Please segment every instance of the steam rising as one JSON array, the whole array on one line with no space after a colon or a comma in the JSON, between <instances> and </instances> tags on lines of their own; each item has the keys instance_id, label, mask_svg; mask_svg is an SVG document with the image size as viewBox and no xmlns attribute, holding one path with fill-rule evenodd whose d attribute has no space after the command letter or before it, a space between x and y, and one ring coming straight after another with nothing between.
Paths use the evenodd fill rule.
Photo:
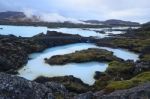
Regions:
<instances>
[{"instance_id":1,"label":"steam rising","mask_svg":"<svg viewBox=\"0 0 150 99\"><path fill-rule=\"evenodd\" d=\"M37 11L30 9L24 9L23 11L26 16L31 19L34 19L35 21L35 19L39 21L50 22L58 22L62 23L65 22L80 23L84 23L84 22L77 20L77 19L65 17L60 15L61 14L55 13L41 13Z\"/></svg>"}]
</instances>

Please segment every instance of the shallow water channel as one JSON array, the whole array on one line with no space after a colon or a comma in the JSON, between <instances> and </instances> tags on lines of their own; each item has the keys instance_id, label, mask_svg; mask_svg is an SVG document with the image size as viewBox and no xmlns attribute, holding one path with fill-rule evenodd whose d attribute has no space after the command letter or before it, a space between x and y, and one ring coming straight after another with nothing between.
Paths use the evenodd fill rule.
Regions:
<instances>
[{"instance_id":1,"label":"shallow water channel","mask_svg":"<svg viewBox=\"0 0 150 99\"><path fill-rule=\"evenodd\" d=\"M101 72L105 71L108 66L108 64L106 63L96 62L78 63L71 63L64 65L51 65L47 64L44 62L44 58L49 58L55 55L61 55L75 52L76 51L84 50L90 48L99 48L108 50L114 52L114 55L125 60L131 59L135 61L138 60L138 54L122 49L116 49L105 47L99 47L93 44L89 43L78 43L76 44L71 44L63 46L55 47L46 49L46 50L40 53L34 53L29 56L31 58L25 66L19 70L19 76L23 77L30 80L34 80L36 78L40 76L48 77L52 77L63 76L72 75L75 77L80 78L83 82L88 84L91 85L95 82L94 78L93 78L96 71L101 71Z\"/></svg>"}]
</instances>

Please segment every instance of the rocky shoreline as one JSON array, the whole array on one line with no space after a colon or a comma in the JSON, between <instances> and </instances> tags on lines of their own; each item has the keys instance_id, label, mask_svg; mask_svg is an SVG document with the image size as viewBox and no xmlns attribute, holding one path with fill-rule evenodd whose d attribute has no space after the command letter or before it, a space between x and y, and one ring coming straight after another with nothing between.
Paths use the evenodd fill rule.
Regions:
<instances>
[{"instance_id":1,"label":"rocky shoreline","mask_svg":"<svg viewBox=\"0 0 150 99\"><path fill-rule=\"evenodd\" d=\"M27 38L21 37L17 37L13 35L9 35L3 36L5 35L0 35L0 53L1 51L0 58L0 70L1 72L16 73L16 70L20 68L25 64L26 64L28 60L28 56L30 53L43 51L44 50L47 48L57 46L69 44L76 43L80 43L89 41L89 40L93 38L85 38L78 35L73 35L60 33L52 31L53 32L48 31L47 34L43 34L43 33L37 35L33 37Z\"/></svg>"},{"instance_id":2,"label":"rocky shoreline","mask_svg":"<svg viewBox=\"0 0 150 99\"><path fill-rule=\"evenodd\" d=\"M117 99L128 99L126 98L134 99L138 99L136 98L142 99L144 98L149 99L150 97L149 95L150 91L150 82L140 85L136 87L130 88L132 89L120 90L116 91L109 94L104 94L104 92L103 91L99 91L95 92L94 93L90 91L86 93L78 94L69 92L62 84L54 82L47 82L43 84L38 83L31 81L29 81L25 79L20 77L7 74L3 73L0 73L0 98L3 99Z\"/></svg>"},{"instance_id":3,"label":"rocky shoreline","mask_svg":"<svg viewBox=\"0 0 150 99\"><path fill-rule=\"evenodd\" d=\"M45 34L41 33L33 37L28 38L22 37L17 37L13 35L0 35L0 72L4 72L0 74L0 98L5 99L117 99L126 99L131 98L129 99L145 98L149 99L150 97L150 55L150 32L149 27L141 27L143 28L133 31L129 31L125 34L110 38L98 39L95 40L94 38L90 37L85 38L78 35L65 34L57 32L52 31L52 32L49 31ZM126 61L111 60L108 67L106 71L102 73L97 71L95 77L96 80L95 85L91 86L85 84L79 79L75 78L71 76L59 77L50 78L40 77L34 81L30 81L20 77L11 75L17 73L17 70L27 63L28 59L28 55L34 52L38 52L42 51L47 48L57 46L75 43L83 43L90 42L95 43L99 46L107 46L125 48L140 53L140 60L136 62L130 60ZM93 60L91 57L91 61Z\"/></svg>"},{"instance_id":4,"label":"rocky shoreline","mask_svg":"<svg viewBox=\"0 0 150 99\"><path fill-rule=\"evenodd\" d=\"M46 77L38 77L38 78L33 81L35 81L39 83L43 83L42 84L46 82L52 82L53 81L54 82L63 84L69 92L79 93L83 93L91 90L89 89L90 87L90 86L84 83L79 79L72 76L63 76L61 77L54 77L50 78Z\"/></svg>"}]
</instances>

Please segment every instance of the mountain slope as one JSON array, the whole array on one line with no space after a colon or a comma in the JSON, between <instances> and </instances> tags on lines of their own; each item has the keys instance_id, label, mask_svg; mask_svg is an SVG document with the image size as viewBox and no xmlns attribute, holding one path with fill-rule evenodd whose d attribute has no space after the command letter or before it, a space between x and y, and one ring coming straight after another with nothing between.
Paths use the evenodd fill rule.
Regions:
<instances>
[{"instance_id":1,"label":"mountain slope","mask_svg":"<svg viewBox=\"0 0 150 99\"><path fill-rule=\"evenodd\" d=\"M101 24L105 25L118 26L139 26L140 24L136 22L126 21L114 19L110 19L110 20L103 21L95 20L87 20L83 22L94 24Z\"/></svg>"},{"instance_id":2,"label":"mountain slope","mask_svg":"<svg viewBox=\"0 0 150 99\"><path fill-rule=\"evenodd\" d=\"M29 18L30 17L28 17L22 12L10 11L6 11L8 12L0 12L0 21L5 21L18 22L36 22L40 20L37 18L37 16L34 16L34 15Z\"/></svg>"}]
</instances>

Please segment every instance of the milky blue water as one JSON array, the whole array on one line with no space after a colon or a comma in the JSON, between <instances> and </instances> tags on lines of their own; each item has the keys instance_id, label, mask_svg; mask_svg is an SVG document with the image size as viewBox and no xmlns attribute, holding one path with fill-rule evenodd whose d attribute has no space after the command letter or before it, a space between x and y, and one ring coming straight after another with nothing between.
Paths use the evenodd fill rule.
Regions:
<instances>
[{"instance_id":1,"label":"milky blue water","mask_svg":"<svg viewBox=\"0 0 150 99\"><path fill-rule=\"evenodd\" d=\"M108 66L108 64L106 63L95 62L79 63L71 63L61 66L63 65L58 65L52 66L54 65L49 65L44 62L44 58L49 58L55 55L60 55L72 53L76 51L78 51L90 48L98 48L105 49L109 51L112 51L114 55L125 60L129 60L128 59L136 61L137 60L139 55L129 51L122 49L117 49L105 47L99 47L93 44L87 43L80 43L76 44L73 44L62 46L50 48L46 49L44 52L40 53L34 53L28 56L31 58L25 66L19 70L19 76L23 77L30 80L34 80L36 78L40 76L51 77L63 76L72 75L75 77L79 78L85 83L92 85L95 81L93 77L96 71L101 71L101 72L105 71ZM64 28L50 29L46 27L42 27L24 26L14 26L0 25L0 34L6 35L11 34L18 36L27 37L31 37L40 33L45 33L48 31L46 30L55 31L66 33L69 34L77 34L86 37L95 36L93 37L102 38L106 37L110 34L120 34L124 32L118 31L109 31L108 32L109 28L89 29L84 29L74 28L76 29L70 28ZM105 31L105 34L95 32L95 30L104 31Z\"/></svg>"},{"instance_id":2,"label":"milky blue water","mask_svg":"<svg viewBox=\"0 0 150 99\"><path fill-rule=\"evenodd\" d=\"M110 51L112 51L114 55L122 59L127 60L133 60L134 62L138 60L139 60L139 54L132 52L129 51L124 49L119 48L115 48L103 47L99 47L100 49L104 49Z\"/></svg>"},{"instance_id":3,"label":"milky blue water","mask_svg":"<svg viewBox=\"0 0 150 99\"><path fill-rule=\"evenodd\" d=\"M93 44L87 43L76 43L78 44L73 44L62 46L57 47L49 48L42 53L35 53L30 55L31 60L28 61L27 65L23 67L23 68L19 70L20 75L19 76L23 77L30 80L34 80L36 78L40 76L51 77L64 76L68 75L72 75L75 77L80 78L83 82L88 84L91 85L95 82L94 78L93 78L96 71L101 71L101 72L105 71L108 66L108 64L106 63L95 62L79 63L71 63L64 65L49 65L44 62L44 58L49 58L55 55L61 55L76 52L74 51L78 51L90 48L100 48L112 51L117 57L122 58L126 60L127 59L132 59L137 60L138 55L137 55L134 53L130 52L126 50L119 49L115 49L103 47L99 47Z\"/></svg>"},{"instance_id":4,"label":"milky blue water","mask_svg":"<svg viewBox=\"0 0 150 99\"><path fill-rule=\"evenodd\" d=\"M84 37L88 37L92 36L97 38L101 38L108 37L110 33L111 34L121 34L125 32L119 31L108 31L109 28L105 28L91 29L93 28L89 29L88 27L88 29L72 28L50 28L44 27L38 26L40 27L28 26L14 26L4 25L0 25L0 28L3 28L1 29L0 30L0 34L6 35L11 34L12 34L16 36L29 37L31 37L40 33L44 33L45 34L48 30L50 31L54 31L70 34L77 34ZM98 33L94 30L100 30L105 31L105 34L101 33Z\"/></svg>"},{"instance_id":5,"label":"milky blue water","mask_svg":"<svg viewBox=\"0 0 150 99\"><path fill-rule=\"evenodd\" d=\"M95 31L88 30L84 30L79 28L58 28L54 29L48 29L51 31L56 31L65 33L70 34L77 34L84 37L90 37L90 36L102 38L106 37L107 35L95 32Z\"/></svg>"},{"instance_id":6,"label":"milky blue water","mask_svg":"<svg viewBox=\"0 0 150 99\"><path fill-rule=\"evenodd\" d=\"M44 32L42 33L46 33L48 29L46 28L48 27L41 27L27 26L14 26L4 25L0 25L0 28L3 28L1 29L0 30L0 34L7 35L12 34L16 36L29 37L31 37L38 34Z\"/></svg>"},{"instance_id":7,"label":"milky blue water","mask_svg":"<svg viewBox=\"0 0 150 99\"><path fill-rule=\"evenodd\" d=\"M138 27L114 27L112 28L82 28L84 29L80 28L62 28L48 29L51 31L56 31L65 33L70 34L77 34L84 37L88 37L92 36L98 38L102 38L109 37L111 33L112 34L122 34L126 32L122 31L117 31L114 29L126 30L130 28L135 29L140 28ZM97 31L103 31L106 33L95 32Z\"/></svg>"}]
</instances>

